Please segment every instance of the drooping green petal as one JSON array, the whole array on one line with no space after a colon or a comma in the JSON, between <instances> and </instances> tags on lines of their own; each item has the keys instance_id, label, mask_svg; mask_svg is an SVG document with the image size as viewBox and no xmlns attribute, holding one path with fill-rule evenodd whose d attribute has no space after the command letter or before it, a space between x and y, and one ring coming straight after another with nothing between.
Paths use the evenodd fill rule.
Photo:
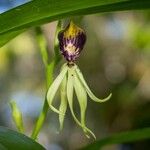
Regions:
<instances>
[{"instance_id":1,"label":"drooping green petal","mask_svg":"<svg viewBox=\"0 0 150 150\"><path fill-rule=\"evenodd\" d=\"M78 77L82 83L84 87L85 87L88 94L91 99L97 102L104 102L110 99L112 95L110 92L109 96L103 99L100 99L95 96L90 89L87 84L81 72L77 66L75 68L76 73Z\"/></svg>"},{"instance_id":2,"label":"drooping green petal","mask_svg":"<svg viewBox=\"0 0 150 150\"><path fill-rule=\"evenodd\" d=\"M80 106L81 118L81 122L82 126L85 126L85 114L87 106L87 94L83 86L80 82L80 81L74 73L74 86L77 98Z\"/></svg>"},{"instance_id":3,"label":"drooping green petal","mask_svg":"<svg viewBox=\"0 0 150 150\"><path fill-rule=\"evenodd\" d=\"M54 112L59 113L60 113L58 109L57 109L53 106L52 105L53 100L56 93L63 79L67 72L68 68L67 64L66 66L65 64L62 68L61 72L60 73L57 77L53 82L52 84L49 88L47 94L47 99L49 106Z\"/></svg>"},{"instance_id":4,"label":"drooping green petal","mask_svg":"<svg viewBox=\"0 0 150 150\"><path fill-rule=\"evenodd\" d=\"M79 126L83 128L83 131L87 133L87 132L90 133L96 140L96 138L92 131L87 128L87 127L82 125L81 123L77 118L73 110L73 91L74 77L74 72L73 68L68 70L68 74L67 89L67 96L68 102L70 109L72 115L75 121ZM86 134L86 135L88 138L90 137Z\"/></svg>"},{"instance_id":5,"label":"drooping green petal","mask_svg":"<svg viewBox=\"0 0 150 150\"><path fill-rule=\"evenodd\" d=\"M67 96L68 102L70 109L71 112L76 122L78 122L74 114L73 107L73 78L71 74L70 69L68 70L68 74L67 87Z\"/></svg>"},{"instance_id":6,"label":"drooping green petal","mask_svg":"<svg viewBox=\"0 0 150 150\"><path fill-rule=\"evenodd\" d=\"M64 121L65 114L67 109L67 96L66 92L67 88L66 90L67 81L66 74L61 84L60 91L61 100L59 109L60 113L59 116L60 130L62 130Z\"/></svg>"}]
</instances>

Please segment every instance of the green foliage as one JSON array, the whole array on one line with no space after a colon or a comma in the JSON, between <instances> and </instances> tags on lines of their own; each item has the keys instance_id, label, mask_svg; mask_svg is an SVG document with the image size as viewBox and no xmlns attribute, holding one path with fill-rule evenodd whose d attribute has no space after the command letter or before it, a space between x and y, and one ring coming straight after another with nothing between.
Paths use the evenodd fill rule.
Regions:
<instances>
[{"instance_id":1,"label":"green foliage","mask_svg":"<svg viewBox=\"0 0 150 150\"><path fill-rule=\"evenodd\" d=\"M146 0L138 1L140 0L91 0L61 0L57 1L51 0L35 0L15 8L0 15L0 46L2 46L17 35L24 31L26 29L30 27L36 26L49 22L63 18L73 16L92 14L96 13L105 12L118 11L127 10L148 9L150 8L150 1Z\"/></svg>"},{"instance_id":2,"label":"green foliage","mask_svg":"<svg viewBox=\"0 0 150 150\"><path fill-rule=\"evenodd\" d=\"M0 150L45 150L45 148L44 148L39 144L32 140L26 136L17 132L11 130L3 127L0 127Z\"/></svg>"},{"instance_id":3,"label":"green foliage","mask_svg":"<svg viewBox=\"0 0 150 150\"><path fill-rule=\"evenodd\" d=\"M125 132L116 134L109 137L107 137L98 141L94 142L94 143L89 145L84 148L80 149L83 150L100 150L103 146L107 145L116 144L127 143L137 141L139 140L150 139L150 128L144 128L142 129L141 129L133 131Z\"/></svg>"}]
</instances>

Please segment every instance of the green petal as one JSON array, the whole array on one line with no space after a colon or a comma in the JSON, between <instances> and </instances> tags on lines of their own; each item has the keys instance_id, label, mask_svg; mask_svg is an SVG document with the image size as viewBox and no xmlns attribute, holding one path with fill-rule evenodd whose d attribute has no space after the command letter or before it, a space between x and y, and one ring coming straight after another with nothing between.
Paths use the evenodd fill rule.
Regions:
<instances>
[{"instance_id":1,"label":"green petal","mask_svg":"<svg viewBox=\"0 0 150 150\"><path fill-rule=\"evenodd\" d=\"M77 118L74 112L73 107L73 91L74 77L74 72L73 68L68 70L68 74L67 89L67 94L68 102L70 109L70 110L75 121L79 126L83 128L84 132L88 132L89 133L96 139L96 138L92 131L87 128L87 127L82 125L82 124ZM86 134L86 135L88 138L90 137Z\"/></svg>"},{"instance_id":2,"label":"green petal","mask_svg":"<svg viewBox=\"0 0 150 150\"><path fill-rule=\"evenodd\" d=\"M80 106L81 116L81 123L84 127L85 125L85 114L87 106L87 94L84 88L80 82L80 81L74 73L74 86L77 98Z\"/></svg>"},{"instance_id":3,"label":"green petal","mask_svg":"<svg viewBox=\"0 0 150 150\"><path fill-rule=\"evenodd\" d=\"M54 112L59 113L60 113L58 109L57 109L53 106L52 105L53 100L56 93L63 79L67 72L68 68L67 64L66 66L65 64L62 68L61 72L60 73L57 77L53 82L49 88L47 94L47 99L49 106Z\"/></svg>"},{"instance_id":4,"label":"green petal","mask_svg":"<svg viewBox=\"0 0 150 150\"><path fill-rule=\"evenodd\" d=\"M109 96L103 99L100 99L95 96L90 89L87 84L81 72L77 66L76 65L75 70L76 72L78 77L82 83L84 87L85 87L88 94L91 99L97 102L104 102L110 99L112 95L110 92Z\"/></svg>"},{"instance_id":5,"label":"green petal","mask_svg":"<svg viewBox=\"0 0 150 150\"><path fill-rule=\"evenodd\" d=\"M61 84L60 93L61 97L61 101L59 109L60 113L59 116L60 130L62 130L64 121L65 114L67 109L67 97L66 90L67 80L66 76L65 76Z\"/></svg>"}]
</instances>

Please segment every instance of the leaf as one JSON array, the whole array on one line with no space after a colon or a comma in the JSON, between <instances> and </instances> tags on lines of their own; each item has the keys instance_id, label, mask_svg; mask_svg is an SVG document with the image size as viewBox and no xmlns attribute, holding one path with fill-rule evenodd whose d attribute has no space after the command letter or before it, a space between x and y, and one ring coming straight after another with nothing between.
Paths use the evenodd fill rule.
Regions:
<instances>
[{"instance_id":1,"label":"leaf","mask_svg":"<svg viewBox=\"0 0 150 150\"><path fill-rule=\"evenodd\" d=\"M124 132L113 135L109 137L107 137L98 141L95 142L91 144L86 146L86 147L80 149L83 150L100 150L103 146L108 145L115 144L119 144L133 142L140 140L143 140L150 139L150 128L142 128L144 129L140 129L132 131Z\"/></svg>"},{"instance_id":2,"label":"leaf","mask_svg":"<svg viewBox=\"0 0 150 150\"><path fill-rule=\"evenodd\" d=\"M10 32L5 34L5 33L1 35L0 33L0 47L2 47L4 45L12 39L16 37L18 35L25 31L26 30L21 30L17 31L10 31Z\"/></svg>"},{"instance_id":3,"label":"leaf","mask_svg":"<svg viewBox=\"0 0 150 150\"><path fill-rule=\"evenodd\" d=\"M45 150L45 148L44 148L39 144L33 140L24 135L17 132L16 132L4 127L0 127L0 150Z\"/></svg>"},{"instance_id":4,"label":"leaf","mask_svg":"<svg viewBox=\"0 0 150 150\"><path fill-rule=\"evenodd\" d=\"M99 103L104 102L110 99L112 95L110 92L109 96L103 99L100 99L95 96L90 89L87 84L81 72L78 67L77 65L75 70L78 77L85 88L89 96L92 100L96 102L101 102Z\"/></svg>"},{"instance_id":5,"label":"leaf","mask_svg":"<svg viewBox=\"0 0 150 150\"><path fill-rule=\"evenodd\" d=\"M127 10L148 9L150 8L150 1L148 0L140 0L142 1L136 0L91 0L58 0L45 0L43 1L39 0L35 0L22 5L17 7L6 12L1 14L0 17L0 39L3 39L2 41L0 40L0 46L4 45L7 42L18 34L22 32L21 30L24 30L30 27L32 27L44 24L49 22L67 17L80 15L95 14L93 13L107 12L118 11Z\"/></svg>"}]
</instances>

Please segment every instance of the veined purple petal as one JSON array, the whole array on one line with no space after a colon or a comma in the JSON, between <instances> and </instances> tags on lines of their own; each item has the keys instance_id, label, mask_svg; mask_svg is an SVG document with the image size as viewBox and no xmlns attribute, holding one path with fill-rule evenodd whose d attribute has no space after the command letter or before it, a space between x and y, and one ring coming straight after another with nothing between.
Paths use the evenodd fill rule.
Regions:
<instances>
[{"instance_id":1,"label":"veined purple petal","mask_svg":"<svg viewBox=\"0 0 150 150\"><path fill-rule=\"evenodd\" d=\"M86 36L85 31L77 26L72 22L70 22L68 26L58 34L58 37L60 49L62 54L68 62L74 62L79 56L83 48L86 41Z\"/></svg>"}]
</instances>

